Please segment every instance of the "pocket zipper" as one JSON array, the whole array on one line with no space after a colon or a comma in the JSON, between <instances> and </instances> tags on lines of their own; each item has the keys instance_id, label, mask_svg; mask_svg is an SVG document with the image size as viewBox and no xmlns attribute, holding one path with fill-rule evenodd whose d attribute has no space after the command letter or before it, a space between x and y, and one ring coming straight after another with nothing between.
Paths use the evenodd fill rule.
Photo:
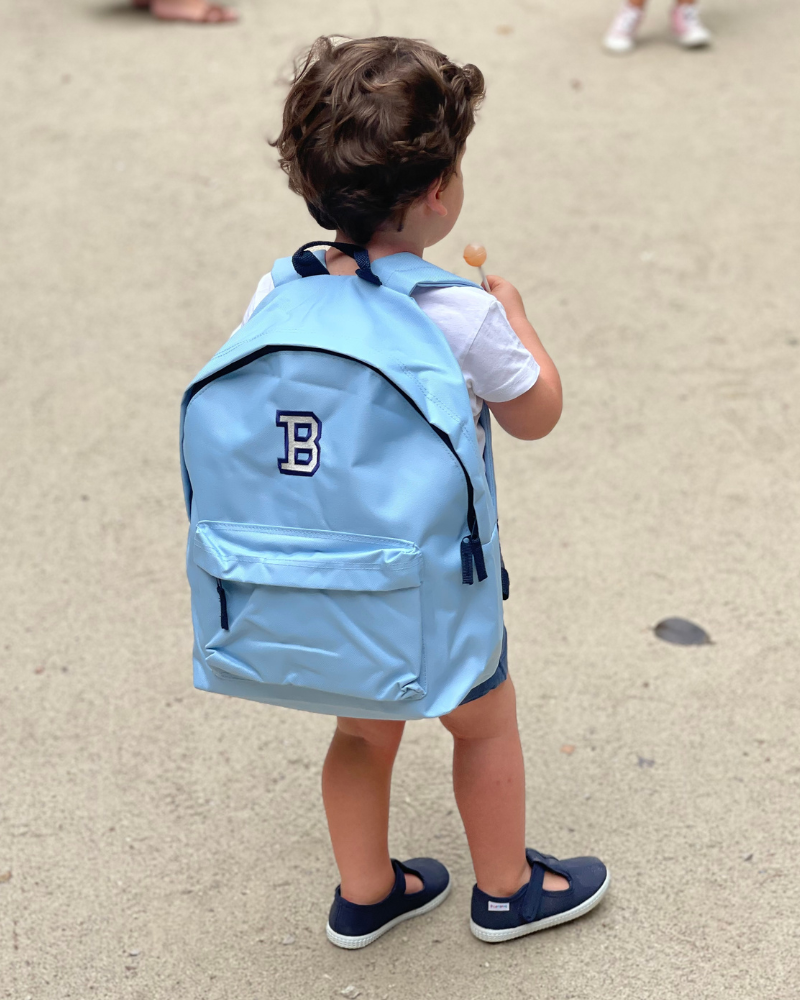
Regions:
<instances>
[{"instance_id":1,"label":"pocket zipper","mask_svg":"<svg viewBox=\"0 0 800 1000\"><path fill-rule=\"evenodd\" d=\"M220 579L216 578L216 587L220 604L220 625L222 629L228 631L229 629L229 624L226 593Z\"/></svg>"}]
</instances>

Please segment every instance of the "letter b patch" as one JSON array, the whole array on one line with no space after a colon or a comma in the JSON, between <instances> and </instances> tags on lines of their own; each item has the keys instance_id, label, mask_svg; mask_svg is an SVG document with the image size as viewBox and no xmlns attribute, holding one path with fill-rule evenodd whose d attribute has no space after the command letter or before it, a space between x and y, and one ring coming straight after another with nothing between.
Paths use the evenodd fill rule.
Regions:
<instances>
[{"instance_id":1,"label":"letter b patch","mask_svg":"<svg viewBox=\"0 0 800 1000\"><path fill-rule=\"evenodd\" d=\"M284 427L285 447L285 456L278 459L278 467L281 474L299 476L313 476L320 466L320 443L322 423L312 412L277 410L276 415L276 425Z\"/></svg>"}]
</instances>

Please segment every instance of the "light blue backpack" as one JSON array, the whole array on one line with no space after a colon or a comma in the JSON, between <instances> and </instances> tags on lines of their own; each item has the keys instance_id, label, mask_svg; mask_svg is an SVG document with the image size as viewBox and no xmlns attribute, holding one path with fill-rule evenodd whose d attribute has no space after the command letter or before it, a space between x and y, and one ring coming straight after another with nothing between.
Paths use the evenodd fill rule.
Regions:
<instances>
[{"instance_id":1,"label":"light blue backpack","mask_svg":"<svg viewBox=\"0 0 800 1000\"><path fill-rule=\"evenodd\" d=\"M333 243L357 261L357 276L331 276L311 243L273 266L274 290L196 377L184 395L181 424L182 471L190 525L187 555L194 630L194 683L200 689L316 712L368 718L411 719L444 715L497 669L503 639L501 571L488 409L484 408L485 456L480 455L465 380L443 334L409 296L414 288L473 284L405 252L371 262L364 249Z\"/></svg>"}]
</instances>

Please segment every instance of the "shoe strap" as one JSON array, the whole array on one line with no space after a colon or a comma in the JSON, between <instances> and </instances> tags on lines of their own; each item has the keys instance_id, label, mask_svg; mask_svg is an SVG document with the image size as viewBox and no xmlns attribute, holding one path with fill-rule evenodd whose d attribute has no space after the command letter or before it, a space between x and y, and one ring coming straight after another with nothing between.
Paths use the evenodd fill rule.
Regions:
<instances>
[{"instance_id":1,"label":"shoe strap","mask_svg":"<svg viewBox=\"0 0 800 1000\"><path fill-rule=\"evenodd\" d=\"M531 922L535 920L538 913L542 895L544 874L548 870L565 878L571 886L572 881L568 871L554 856L543 854L529 847L526 851L526 856L531 868L531 877L521 907L521 915L526 922Z\"/></svg>"},{"instance_id":2,"label":"shoe strap","mask_svg":"<svg viewBox=\"0 0 800 1000\"><path fill-rule=\"evenodd\" d=\"M544 868L562 876L571 881L569 873L563 864L554 856L545 854L530 848L526 849L526 855L528 862L533 866L534 862L542 865Z\"/></svg>"},{"instance_id":3,"label":"shoe strap","mask_svg":"<svg viewBox=\"0 0 800 1000\"><path fill-rule=\"evenodd\" d=\"M425 880L419 871L413 869L397 859L391 859L395 872L396 879L395 882L395 888L400 887L403 895L406 889L406 881L405 876L408 874L416 876L423 884L423 890L425 887Z\"/></svg>"},{"instance_id":4,"label":"shoe strap","mask_svg":"<svg viewBox=\"0 0 800 1000\"><path fill-rule=\"evenodd\" d=\"M527 923L533 922L536 918L540 906L545 868L541 863L535 861L531 867L531 876L521 905L520 912L523 920Z\"/></svg>"}]
</instances>

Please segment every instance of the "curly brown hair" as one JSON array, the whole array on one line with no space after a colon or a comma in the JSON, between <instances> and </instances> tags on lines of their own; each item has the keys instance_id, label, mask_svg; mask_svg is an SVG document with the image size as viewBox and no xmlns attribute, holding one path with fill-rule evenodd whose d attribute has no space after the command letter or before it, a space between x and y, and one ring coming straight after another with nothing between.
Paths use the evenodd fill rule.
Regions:
<instances>
[{"instance_id":1,"label":"curly brown hair","mask_svg":"<svg viewBox=\"0 0 800 1000\"><path fill-rule=\"evenodd\" d=\"M382 224L391 219L401 227L405 210L440 177L446 182L455 171L458 158L475 123L475 112L485 93L483 74L474 65L458 66L426 42L404 38L380 37L340 41L320 36L298 63L284 108L282 130L275 143L291 189L304 198L312 216L323 228L340 230L356 243L366 244Z\"/></svg>"}]
</instances>

